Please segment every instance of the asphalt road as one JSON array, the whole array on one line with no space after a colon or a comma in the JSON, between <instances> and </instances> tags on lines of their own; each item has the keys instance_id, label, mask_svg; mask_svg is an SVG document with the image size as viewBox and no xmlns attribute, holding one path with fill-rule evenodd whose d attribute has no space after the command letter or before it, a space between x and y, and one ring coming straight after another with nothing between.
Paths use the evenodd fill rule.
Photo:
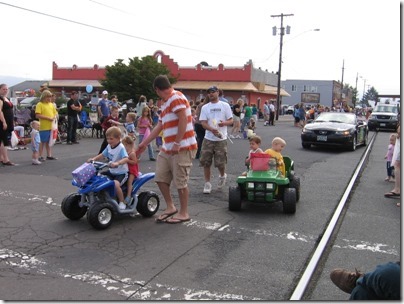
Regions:
<instances>
[{"instance_id":1,"label":"asphalt road","mask_svg":"<svg viewBox=\"0 0 404 304\"><path fill-rule=\"evenodd\" d=\"M70 221L61 213L60 204L64 196L76 190L71 184L71 172L92 156L97 155L102 139L84 138L79 145L55 145L53 154L60 159L37 166L31 166L31 154L29 150L9 151L10 159L20 165L0 168L0 268L0 298L6 300L197 300L288 300L298 280L365 149L361 147L354 152L322 149L303 150L300 143L300 130L294 127L290 116L281 117L275 126L265 127L259 122L257 132L263 139L263 148L268 148L273 136L281 136L288 142L283 154L294 158L296 174L301 177L301 198L295 215L283 215L281 204L261 205L244 203L241 212L229 212L228 207L228 190L213 190L210 195L203 195L203 173L196 159L191 172L189 208L192 220L181 225L156 224L154 218L128 217L116 219L109 229L101 231L94 230L84 218L78 221ZM392 189L392 184L385 182L385 156L389 133L379 132L367 165L354 191L340 229L306 296L307 300L345 300L349 296L336 288L329 279L329 274L334 267L356 268L366 271L383 262L400 260L400 209L395 206L396 200L384 198L383 193ZM239 139L229 144L228 185L235 185L236 178L244 169L243 161L249 149L247 141ZM155 165L144 156L139 167L142 172L154 171ZM159 192L155 184L151 182L143 187ZM213 181L217 180L217 170L213 170ZM174 198L178 203L178 195L173 191Z\"/></svg>"}]
</instances>

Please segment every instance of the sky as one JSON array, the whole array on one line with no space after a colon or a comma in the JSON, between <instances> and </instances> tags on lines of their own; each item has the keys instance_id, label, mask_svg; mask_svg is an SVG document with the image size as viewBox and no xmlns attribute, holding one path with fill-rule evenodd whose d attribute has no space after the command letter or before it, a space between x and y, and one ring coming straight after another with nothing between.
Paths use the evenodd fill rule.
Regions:
<instances>
[{"instance_id":1,"label":"sky","mask_svg":"<svg viewBox=\"0 0 404 304\"><path fill-rule=\"evenodd\" d=\"M152 55L159 49L168 55L182 67L195 65L204 60L210 65L242 66L251 59L255 68L276 72L279 66L280 33L281 19L272 15L292 15L283 18L283 27L291 26L291 33L283 36L281 79L337 80L358 88L359 97L372 86L381 94L400 94L401 80L401 27L400 22L401 2L396 0L373 1L351 0L332 1L290 0L258 0L240 1L218 0L191 1L187 0L68 0L0 0L3 48L1 52L0 76L12 76L38 80L52 80L52 61L60 67L85 67L113 65L117 60ZM273 35L272 29L277 26L277 35Z\"/></svg>"}]
</instances>

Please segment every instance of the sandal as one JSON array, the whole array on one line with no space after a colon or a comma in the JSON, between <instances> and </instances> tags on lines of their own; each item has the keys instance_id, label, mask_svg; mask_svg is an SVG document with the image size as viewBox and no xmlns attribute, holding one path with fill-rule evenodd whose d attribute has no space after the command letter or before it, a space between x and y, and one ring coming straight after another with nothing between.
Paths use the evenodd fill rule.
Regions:
<instances>
[{"instance_id":1,"label":"sandal","mask_svg":"<svg viewBox=\"0 0 404 304\"><path fill-rule=\"evenodd\" d=\"M3 162L2 160L2 164L6 166L15 166L15 164L9 161L7 162Z\"/></svg>"},{"instance_id":2,"label":"sandal","mask_svg":"<svg viewBox=\"0 0 404 304\"><path fill-rule=\"evenodd\" d=\"M47 156L46 159L49 160L57 160L57 158L52 156Z\"/></svg>"},{"instance_id":3,"label":"sandal","mask_svg":"<svg viewBox=\"0 0 404 304\"><path fill-rule=\"evenodd\" d=\"M400 194L398 193L396 193L392 191L391 192L385 193L384 196L388 198L392 198L396 197L399 198L400 196Z\"/></svg>"}]
</instances>

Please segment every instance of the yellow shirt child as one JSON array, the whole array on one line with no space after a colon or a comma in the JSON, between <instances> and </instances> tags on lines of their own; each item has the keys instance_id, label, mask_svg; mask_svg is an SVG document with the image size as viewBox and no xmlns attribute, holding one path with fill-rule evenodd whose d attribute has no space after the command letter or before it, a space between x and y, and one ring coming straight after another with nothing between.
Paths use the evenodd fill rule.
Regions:
<instances>
[{"instance_id":1,"label":"yellow shirt child","mask_svg":"<svg viewBox=\"0 0 404 304\"><path fill-rule=\"evenodd\" d=\"M279 137L275 137L272 141L272 146L271 148L266 150L265 153L269 154L271 158L275 158L277 163L277 168L285 177L286 173L285 164L284 165L283 157L281 154L282 151L286 145L286 143L283 139Z\"/></svg>"}]
</instances>

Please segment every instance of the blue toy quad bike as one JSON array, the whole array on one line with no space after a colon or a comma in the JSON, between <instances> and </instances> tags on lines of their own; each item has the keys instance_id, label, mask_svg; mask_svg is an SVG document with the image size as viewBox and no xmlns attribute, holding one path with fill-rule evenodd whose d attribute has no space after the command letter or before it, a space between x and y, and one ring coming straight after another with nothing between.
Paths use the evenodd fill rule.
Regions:
<instances>
[{"instance_id":1,"label":"blue toy quad bike","mask_svg":"<svg viewBox=\"0 0 404 304\"><path fill-rule=\"evenodd\" d=\"M279 170L277 170L276 162L271 164L275 159L273 158L265 160L262 154L259 157L264 166L256 170L250 167L245 176L239 176L237 179L237 186L229 188L229 210L234 211L238 211L241 209L242 201L248 201L256 203L268 203L283 202L283 212L289 214L294 214L296 211L296 204L300 198L300 179L294 175L294 162L287 156L283 156L287 176L283 176ZM254 160L252 157L251 162Z\"/></svg>"},{"instance_id":2,"label":"blue toy quad bike","mask_svg":"<svg viewBox=\"0 0 404 304\"><path fill-rule=\"evenodd\" d=\"M79 188L77 193L71 193L63 199L61 206L62 213L70 220L80 220L86 213L88 222L95 228L100 230L108 228L116 215L134 215L138 212L145 217L151 217L158 211L160 203L159 197L154 191L148 191L142 192L138 195L137 193L141 186L155 177L155 173L140 174L138 178L134 180L132 193L130 203L125 210L119 209L114 186L114 181L99 173L100 171L108 166L108 163L98 162L92 162L95 169L95 174L87 181L82 186L74 177L71 184ZM126 191L126 185L122 189L125 194Z\"/></svg>"}]
</instances>

